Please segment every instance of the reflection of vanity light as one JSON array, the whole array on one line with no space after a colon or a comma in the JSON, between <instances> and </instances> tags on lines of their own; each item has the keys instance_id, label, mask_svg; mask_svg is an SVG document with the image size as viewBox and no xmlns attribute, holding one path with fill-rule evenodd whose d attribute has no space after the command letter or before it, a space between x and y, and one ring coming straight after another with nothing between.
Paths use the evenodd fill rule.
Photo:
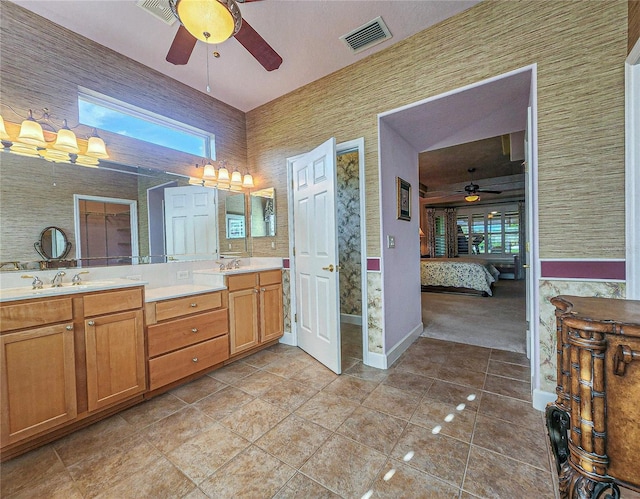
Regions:
<instances>
[{"instance_id":1,"label":"reflection of vanity light","mask_svg":"<svg viewBox=\"0 0 640 499\"><path fill-rule=\"evenodd\" d=\"M25 144L17 143L13 143L9 149L12 153L23 156L37 157L39 154L36 146L33 146Z\"/></svg>"},{"instance_id":2,"label":"reflection of vanity light","mask_svg":"<svg viewBox=\"0 0 640 499\"><path fill-rule=\"evenodd\" d=\"M76 159L75 160L75 164L76 164L87 167L98 168L99 163L97 159L84 155L77 155Z\"/></svg>"},{"instance_id":3,"label":"reflection of vanity light","mask_svg":"<svg viewBox=\"0 0 640 499\"><path fill-rule=\"evenodd\" d=\"M254 183L253 178L251 174L248 173L244 175L242 185L245 188L252 188L254 187Z\"/></svg>"},{"instance_id":4,"label":"reflection of vanity light","mask_svg":"<svg viewBox=\"0 0 640 499\"><path fill-rule=\"evenodd\" d=\"M69 153L64 152L51 149L46 149L39 152L40 156L44 159L51 162L64 163L70 163L70 158Z\"/></svg>"}]
</instances>

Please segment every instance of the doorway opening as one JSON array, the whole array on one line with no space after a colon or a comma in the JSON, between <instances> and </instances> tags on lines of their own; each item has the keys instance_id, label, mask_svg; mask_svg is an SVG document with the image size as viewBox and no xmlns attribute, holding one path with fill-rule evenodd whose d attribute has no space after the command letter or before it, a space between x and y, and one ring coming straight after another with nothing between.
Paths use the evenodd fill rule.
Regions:
<instances>
[{"instance_id":1,"label":"doorway opening","mask_svg":"<svg viewBox=\"0 0 640 499\"><path fill-rule=\"evenodd\" d=\"M526 317L529 330L527 339L530 345L531 385L534 390L539 387L539 356L537 291L537 267L538 261L536 184L537 180L536 113L536 65L531 65L429 98L379 115L380 168L382 205L395 193L395 177L401 174L414 185L420 184L418 172L418 157L421 152L435 150L484 139L524 131L524 140L520 144L525 156L524 189L525 251L520 255L526 284ZM384 274L383 278L384 302L384 343L392 346L386 356L388 364L392 363L404 349L397 346L410 344L422 331L414 326L421 323L421 300L414 293L414 289L420 290L421 277L419 256L420 252L417 234L421 228L417 220L409 224L398 222L392 214L382 212L383 238L389 234L415 241L415 246L409 245L382 247ZM463 195L469 182L467 170L459 180ZM488 298L473 297L477 300L492 300ZM501 189L486 187L491 191ZM472 328L482 326L476 323ZM385 292L393 289L393 294Z\"/></svg>"},{"instance_id":2,"label":"doorway opening","mask_svg":"<svg viewBox=\"0 0 640 499\"><path fill-rule=\"evenodd\" d=\"M139 255L138 246L137 201L133 200L74 194L74 218L77 237L76 252L76 259L84 266L95 266L128 265L136 263Z\"/></svg>"}]
</instances>

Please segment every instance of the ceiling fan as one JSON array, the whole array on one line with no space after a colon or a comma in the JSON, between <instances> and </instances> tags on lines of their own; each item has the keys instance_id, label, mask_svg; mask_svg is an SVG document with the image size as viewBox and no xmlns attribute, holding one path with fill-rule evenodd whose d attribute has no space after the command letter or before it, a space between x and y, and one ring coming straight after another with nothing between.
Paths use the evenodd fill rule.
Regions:
<instances>
[{"instance_id":1,"label":"ceiling fan","mask_svg":"<svg viewBox=\"0 0 640 499\"><path fill-rule=\"evenodd\" d=\"M268 72L279 68L282 62L282 58L242 17L238 6L235 0L168 0L171 10L180 23L178 30L166 57L167 62L177 65L183 65L187 63L198 40L213 44L220 43L234 36ZM237 0L240 4L258 0Z\"/></svg>"},{"instance_id":2,"label":"ceiling fan","mask_svg":"<svg viewBox=\"0 0 640 499\"><path fill-rule=\"evenodd\" d=\"M467 170L470 174L471 178L470 184L466 185L462 191L457 191L455 192L465 193L464 201L471 202L475 202L480 200L479 192L480 193L502 194L502 191L491 190L485 189L481 189L478 184L473 183L473 173L477 170L474 168L470 168Z\"/></svg>"}]
</instances>

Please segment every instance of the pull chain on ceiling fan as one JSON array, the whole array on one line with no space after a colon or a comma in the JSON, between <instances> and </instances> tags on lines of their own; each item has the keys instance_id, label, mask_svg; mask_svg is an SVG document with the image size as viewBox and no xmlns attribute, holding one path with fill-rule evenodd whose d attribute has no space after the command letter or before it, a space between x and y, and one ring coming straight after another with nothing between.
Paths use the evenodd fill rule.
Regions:
<instances>
[{"instance_id":1,"label":"pull chain on ceiling fan","mask_svg":"<svg viewBox=\"0 0 640 499\"><path fill-rule=\"evenodd\" d=\"M197 39L212 44L221 43L231 37L235 37L267 71L272 71L280 67L282 60L281 56L243 19L239 8L235 0L169 0L169 4L173 13L180 23L177 33L166 57L167 62L177 65L183 65L187 63L195 46ZM252 0L239 1L245 3Z\"/></svg>"}]
</instances>

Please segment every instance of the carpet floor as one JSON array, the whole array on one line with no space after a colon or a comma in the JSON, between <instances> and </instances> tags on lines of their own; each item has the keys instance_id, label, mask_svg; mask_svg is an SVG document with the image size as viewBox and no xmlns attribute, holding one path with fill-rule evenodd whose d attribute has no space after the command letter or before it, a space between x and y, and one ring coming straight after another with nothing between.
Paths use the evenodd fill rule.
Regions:
<instances>
[{"instance_id":1,"label":"carpet floor","mask_svg":"<svg viewBox=\"0 0 640 499\"><path fill-rule=\"evenodd\" d=\"M424 329L420 336L526 354L526 313L525 280L502 280L495 283L492 297L483 297L459 294L422 292L422 314Z\"/></svg>"}]
</instances>

